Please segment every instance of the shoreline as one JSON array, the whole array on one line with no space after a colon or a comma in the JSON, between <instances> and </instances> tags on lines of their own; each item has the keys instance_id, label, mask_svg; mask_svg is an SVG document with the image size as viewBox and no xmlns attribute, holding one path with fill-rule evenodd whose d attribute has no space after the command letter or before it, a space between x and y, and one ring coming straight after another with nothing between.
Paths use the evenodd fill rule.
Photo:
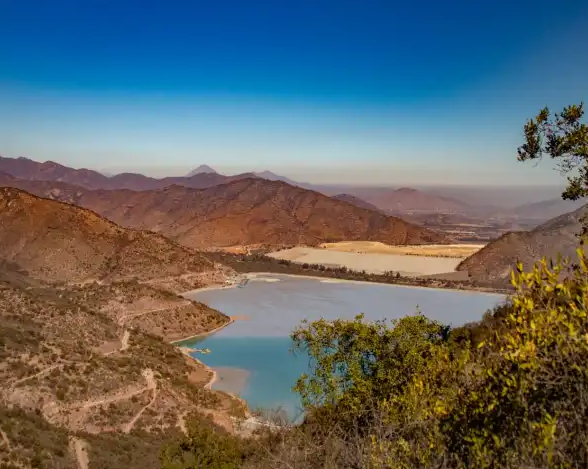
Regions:
<instances>
[{"instance_id":1,"label":"shoreline","mask_svg":"<svg viewBox=\"0 0 588 469\"><path fill-rule=\"evenodd\" d=\"M177 348L185 355L196 362L203 367L206 371L211 373L211 377L208 382L204 385L204 389L212 390L212 385L217 381L218 375L217 371L213 368L207 365L197 358L191 355L189 351L193 350L187 346L177 345L181 342L187 341L194 338L201 337L213 334L232 324L235 321L229 318L228 322L210 331L194 335L189 337L174 341L168 343ZM238 397L234 396L230 395L233 397Z\"/></svg>"},{"instance_id":2,"label":"shoreline","mask_svg":"<svg viewBox=\"0 0 588 469\"><path fill-rule=\"evenodd\" d=\"M285 260L272 257L265 254L249 255L239 255L222 252L213 252L214 260L233 268L237 273L245 277L258 274L285 275L296 277L305 277L319 279L333 279L339 281L344 281L418 288L428 288L441 290L462 291L508 295L512 293L510 288L488 285L479 285L469 279L447 279L434 277L441 274L422 275L413 277L404 276L398 277L388 277L382 274L370 274L350 269L343 271L341 267L336 268L327 266L327 269L318 269L318 265L326 266L322 264L312 264L307 268L303 267L305 263L298 261ZM444 274L451 274L458 272L453 270ZM194 290L192 292L202 291L206 288Z\"/></svg>"},{"instance_id":3,"label":"shoreline","mask_svg":"<svg viewBox=\"0 0 588 469\"><path fill-rule=\"evenodd\" d=\"M197 334L184 338L170 342L169 343L180 350L184 354L201 365L205 370L211 373L211 378L204 386L205 389L212 390L212 385L217 381L218 375L217 371L213 368L207 365L197 358L191 355L187 350L193 350L189 347L183 346L178 344L186 341L200 337L204 337L215 333L221 330L235 322L234 320L229 317L229 321L226 323L221 325L210 331Z\"/></svg>"},{"instance_id":4,"label":"shoreline","mask_svg":"<svg viewBox=\"0 0 588 469\"><path fill-rule=\"evenodd\" d=\"M193 339L206 336L211 335L227 327L236 321L229 316L229 321L209 331L203 332L170 342L171 345L179 349L182 354L199 364L204 370L210 373L210 379L204 384L203 388L210 391L224 393L239 404L242 408L245 415L245 421L253 418L250 412L246 401L240 397L230 392L219 390L213 390L212 387L218 379L218 372L213 368L194 356L190 354L191 348L180 345L180 343ZM237 283L229 284L219 283L181 293L180 296L185 297L189 294L203 291L227 288L233 288L239 285ZM234 417L229 415L232 420Z\"/></svg>"},{"instance_id":5,"label":"shoreline","mask_svg":"<svg viewBox=\"0 0 588 469\"><path fill-rule=\"evenodd\" d=\"M358 284L379 285L393 287L425 289L460 292L470 292L479 294L508 296L507 293L500 291L488 291L492 289L483 290L474 288L457 288L419 285L415 285L395 283L379 282L364 280L343 279L335 277L306 275L302 274L293 274L266 272L253 272L242 275L250 275L252 279L257 275L265 275L282 276L296 278L306 278L323 281L328 280L324 283L349 283Z\"/></svg>"},{"instance_id":6,"label":"shoreline","mask_svg":"<svg viewBox=\"0 0 588 469\"><path fill-rule=\"evenodd\" d=\"M176 347L178 343L187 341L193 339L206 336L211 335L223 329L236 321L229 317L229 321L219 326L214 329L209 331L196 334L183 338L168 342ZM225 314L221 312L223 315Z\"/></svg>"},{"instance_id":7,"label":"shoreline","mask_svg":"<svg viewBox=\"0 0 588 469\"><path fill-rule=\"evenodd\" d=\"M419 285L411 285L363 280L343 279L332 276L323 276L267 272L268 271L238 273L231 283L218 283L180 293L180 296L187 298L191 295L206 291L219 290L238 287L242 279L254 280L260 276L285 277L302 279L306 278L327 283L343 283L375 285L421 289L447 290L458 292L470 292L479 294L507 296L506 292L492 291L470 288L459 288ZM213 368L190 354L191 348L182 346L181 343L194 339L211 335L236 322L231 316L227 322L209 331L196 334L170 342L170 344L178 348L183 354L196 362L206 371L210 373L210 379L202 387L207 390L223 393L240 404L246 417L241 423L250 424L255 426L272 424L253 415L250 411L246 401L242 398L230 392L221 390L213 390L212 387L218 379L218 372ZM235 421L235 417L230 417Z\"/></svg>"}]
</instances>

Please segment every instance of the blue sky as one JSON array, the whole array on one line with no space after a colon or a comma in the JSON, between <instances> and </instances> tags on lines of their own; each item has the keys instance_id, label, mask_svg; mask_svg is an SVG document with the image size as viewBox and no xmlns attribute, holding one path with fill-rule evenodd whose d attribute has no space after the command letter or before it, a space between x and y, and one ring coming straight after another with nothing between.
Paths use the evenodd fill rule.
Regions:
<instances>
[{"instance_id":1,"label":"blue sky","mask_svg":"<svg viewBox=\"0 0 588 469\"><path fill-rule=\"evenodd\" d=\"M40 160L51 159L74 167L141 171L151 174L177 174L204 162L226 172L268 169L308 181L409 184L481 184L504 183L544 184L558 178L548 163L536 168L515 162L524 122L546 104L553 108L588 99L588 2L529 0L480 2L461 0L407 2L360 0L233 1L73 0L0 0L0 155L25 156Z\"/></svg>"}]
</instances>

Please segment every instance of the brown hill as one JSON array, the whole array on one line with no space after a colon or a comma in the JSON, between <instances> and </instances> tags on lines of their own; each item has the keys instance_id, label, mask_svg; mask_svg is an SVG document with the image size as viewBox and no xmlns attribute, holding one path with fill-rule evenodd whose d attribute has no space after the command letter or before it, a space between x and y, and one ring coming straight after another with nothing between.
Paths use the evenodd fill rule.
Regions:
<instances>
[{"instance_id":1,"label":"brown hill","mask_svg":"<svg viewBox=\"0 0 588 469\"><path fill-rule=\"evenodd\" d=\"M189 359L178 349L154 335L165 329L186 330L193 334L225 324L229 319L213 310L178 297L134 283L103 285L90 284L80 288L53 288L32 282L27 287L25 275L16 283L9 279L18 277L0 268L0 448L0 467L30 468L34 467L55 468L94 467L138 469L159 467L159 455L163 444L177 438L190 424L191 416L211 414L217 423L231 422L227 413L236 403L227 397L204 388L211 374L195 361ZM165 310L136 309L147 306L148 294L155 307L168 306ZM116 316L118 310L127 312L129 320ZM202 415L197 424L206 423Z\"/></svg>"},{"instance_id":2,"label":"brown hill","mask_svg":"<svg viewBox=\"0 0 588 469\"><path fill-rule=\"evenodd\" d=\"M154 233L124 229L86 209L37 197L19 189L0 187L0 422L0 443L6 450L0 452L0 467L122 467L133 469L157 466L162 443L175 439L191 425L220 425L229 431L233 430L230 415L243 412L241 405L229 396L207 389L211 372L167 342L213 330L230 322L228 317L204 305L176 295L169 290L193 288L215 269L214 264L195 252ZM56 183L23 181L43 186ZM71 191L80 194L87 190L74 187ZM14 179L0 174L1 181ZM167 289L153 287L162 283Z\"/></svg>"},{"instance_id":3,"label":"brown hill","mask_svg":"<svg viewBox=\"0 0 588 469\"><path fill-rule=\"evenodd\" d=\"M196 190L180 186L171 186L157 191L90 191L62 184L54 185L46 182L18 181L6 182L12 186L19 187L39 195L73 203L88 208L121 225L133 228L157 231L190 247L204 247L261 244L315 244L332 241L355 240L379 241L389 244L417 244L450 242L443 235L370 210L363 209L332 198L278 181L269 181L259 178L240 180L202 190Z\"/></svg>"},{"instance_id":4,"label":"brown hill","mask_svg":"<svg viewBox=\"0 0 588 469\"><path fill-rule=\"evenodd\" d=\"M252 172L233 176L226 176L215 173L199 173L186 177L169 177L158 179L135 173L123 173L108 177L101 173L87 169L75 169L50 161L42 163L25 158L10 158L0 157L0 171L21 180L61 182L88 189L95 190L103 189L108 190L126 189L139 191L160 189L174 184L194 188L205 188L245 178L256 177Z\"/></svg>"},{"instance_id":5,"label":"brown hill","mask_svg":"<svg viewBox=\"0 0 588 469\"><path fill-rule=\"evenodd\" d=\"M364 199L368 202L383 210L387 210L394 213L400 213L410 211L445 212L462 212L468 209L468 205L457 200L420 191L419 190L405 187L393 190L378 192L371 197Z\"/></svg>"},{"instance_id":6,"label":"brown hill","mask_svg":"<svg viewBox=\"0 0 588 469\"><path fill-rule=\"evenodd\" d=\"M367 202L359 197L354 196L350 194L337 194L339 195L332 196L332 198L338 200L346 202L356 206L362 208L378 212L382 212L379 208L372 204Z\"/></svg>"},{"instance_id":7,"label":"brown hill","mask_svg":"<svg viewBox=\"0 0 588 469\"><path fill-rule=\"evenodd\" d=\"M0 188L0 259L16 264L36 278L51 281L79 282L97 279L109 280L134 278L142 280L151 280L173 276L192 275L196 278L214 270L213 264L197 253L154 233L125 229L89 210L63 203L40 198L15 188Z\"/></svg>"},{"instance_id":8,"label":"brown hill","mask_svg":"<svg viewBox=\"0 0 588 469\"><path fill-rule=\"evenodd\" d=\"M474 279L504 285L510 281L510 273L518 261L522 262L525 269L529 269L532 265L543 257L554 259L559 253L566 257L573 257L579 241L577 235L581 230L581 224L579 220L588 213L588 205L577 210L557 217L529 231L510 232L503 235L460 263L456 269L460 271L467 271Z\"/></svg>"}]
</instances>

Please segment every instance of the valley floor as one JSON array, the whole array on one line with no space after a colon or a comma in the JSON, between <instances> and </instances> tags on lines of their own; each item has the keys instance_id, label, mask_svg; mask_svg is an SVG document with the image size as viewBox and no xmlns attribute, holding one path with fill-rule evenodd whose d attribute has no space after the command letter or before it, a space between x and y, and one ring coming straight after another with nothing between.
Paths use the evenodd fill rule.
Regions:
<instances>
[{"instance_id":1,"label":"valley floor","mask_svg":"<svg viewBox=\"0 0 588 469\"><path fill-rule=\"evenodd\" d=\"M205 253L210 259L230 267L240 274L261 273L284 274L288 275L336 279L419 287L462 290L506 294L510 294L512 290L508 287L471 280L467 271L448 271L436 274L405 276L397 272L375 273L351 269L345 266L331 265L293 261L263 254L237 254L219 250ZM231 282L239 283L239 278L235 277Z\"/></svg>"},{"instance_id":2,"label":"valley floor","mask_svg":"<svg viewBox=\"0 0 588 469\"><path fill-rule=\"evenodd\" d=\"M334 243L322 243L319 248L335 251L361 253L409 255L428 257L457 258L464 258L469 256L481 249L486 244L462 244L440 245L408 245L398 246L388 245L380 242L364 241L346 241Z\"/></svg>"},{"instance_id":3,"label":"valley floor","mask_svg":"<svg viewBox=\"0 0 588 469\"><path fill-rule=\"evenodd\" d=\"M388 272L398 273L403 276L414 277L429 275L442 274L455 271L457 266L465 256L454 257L426 255L418 255L419 250L409 254L400 252L396 253L390 245L390 253L374 252L368 248L364 251L357 252L355 247L347 245L327 248L296 247L291 249L270 253L269 257L286 260L302 264L319 264L330 267L344 267L356 271L363 271L374 274L382 274ZM346 247L351 250L344 251Z\"/></svg>"}]
</instances>

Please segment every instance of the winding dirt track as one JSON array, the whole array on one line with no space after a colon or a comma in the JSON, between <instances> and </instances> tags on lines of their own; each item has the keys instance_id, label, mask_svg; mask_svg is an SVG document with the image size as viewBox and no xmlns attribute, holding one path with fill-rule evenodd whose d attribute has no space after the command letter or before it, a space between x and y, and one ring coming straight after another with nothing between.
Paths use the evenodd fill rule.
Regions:
<instances>
[{"instance_id":1,"label":"winding dirt track","mask_svg":"<svg viewBox=\"0 0 588 469\"><path fill-rule=\"evenodd\" d=\"M151 389L153 393L151 401L140 410L133 418L130 422L126 424L123 430L125 433L129 433L134 427L136 423L139 419L145 410L152 406L157 398L158 393L157 382L155 378L152 370L146 369L143 374L147 382L147 389Z\"/></svg>"},{"instance_id":2,"label":"winding dirt track","mask_svg":"<svg viewBox=\"0 0 588 469\"><path fill-rule=\"evenodd\" d=\"M123 351L127 349L129 345L129 342L130 334L129 330L125 330L123 334L123 336L121 340L121 346L120 351Z\"/></svg>"},{"instance_id":3,"label":"winding dirt track","mask_svg":"<svg viewBox=\"0 0 588 469\"><path fill-rule=\"evenodd\" d=\"M190 412L186 411L183 411L185 412L178 413L178 425L184 435L187 435L188 433L187 427L185 419L186 415Z\"/></svg>"},{"instance_id":4,"label":"winding dirt track","mask_svg":"<svg viewBox=\"0 0 588 469\"><path fill-rule=\"evenodd\" d=\"M89 465L88 448L87 450L88 445L85 441L81 439L76 437L72 437L70 441L71 446L77 462L79 469L88 469Z\"/></svg>"},{"instance_id":5,"label":"winding dirt track","mask_svg":"<svg viewBox=\"0 0 588 469\"><path fill-rule=\"evenodd\" d=\"M68 414L68 418L74 417L78 424L83 421L87 410L94 407L129 399L135 396L143 393L149 390L153 390L154 395L150 403L141 410L125 428L129 428L129 432L133 428L140 415L154 402L157 396L157 382L151 369L145 369L142 373L146 380L147 384L141 387L133 386L129 387L124 390L120 390L112 395L91 400L60 406L53 402L44 407L44 411L45 417L49 422L53 422L54 418L61 413L64 412Z\"/></svg>"},{"instance_id":6,"label":"winding dirt track","mask_svg":"<svg viewBox=\"0 0 588 469\"><path fill-rule=\"evenodd\" d=\"M129 313L121 315L118 319L118 324L123 327L126 320L149 314L158 313L158 312L167 311L178 308L190 305L192 303L189 301L184 301L186 302L181 302L177 304L160 308L134 313Z\"/></svg>"},{"instance_id":7,"label":"winding dirt track","mask_svg":"<svg viewBox=\"0 0 588 469\"><path fill-rule=\"evenodd\" d=\"M11 445L9 440L5 432L0 428L0 436L2 440L2 442L10 452L11 449Z\"/></svg>"},{"instance_id":8,"label":"winding dirt track","mask_svg":"<svg viewBox=\"0 0 588 469\"><path fill-rule=\"evenodd\" d=\"M64 366L64 363L59 363L59 364L48 366L50 367L45 368L33 375L28 376L17 380L11 383L10 384L10 388L11 390L16 386L21 383L35 378L45 374L53 370L53 369L60 368Z\"/></svg>"}]
</instances>

